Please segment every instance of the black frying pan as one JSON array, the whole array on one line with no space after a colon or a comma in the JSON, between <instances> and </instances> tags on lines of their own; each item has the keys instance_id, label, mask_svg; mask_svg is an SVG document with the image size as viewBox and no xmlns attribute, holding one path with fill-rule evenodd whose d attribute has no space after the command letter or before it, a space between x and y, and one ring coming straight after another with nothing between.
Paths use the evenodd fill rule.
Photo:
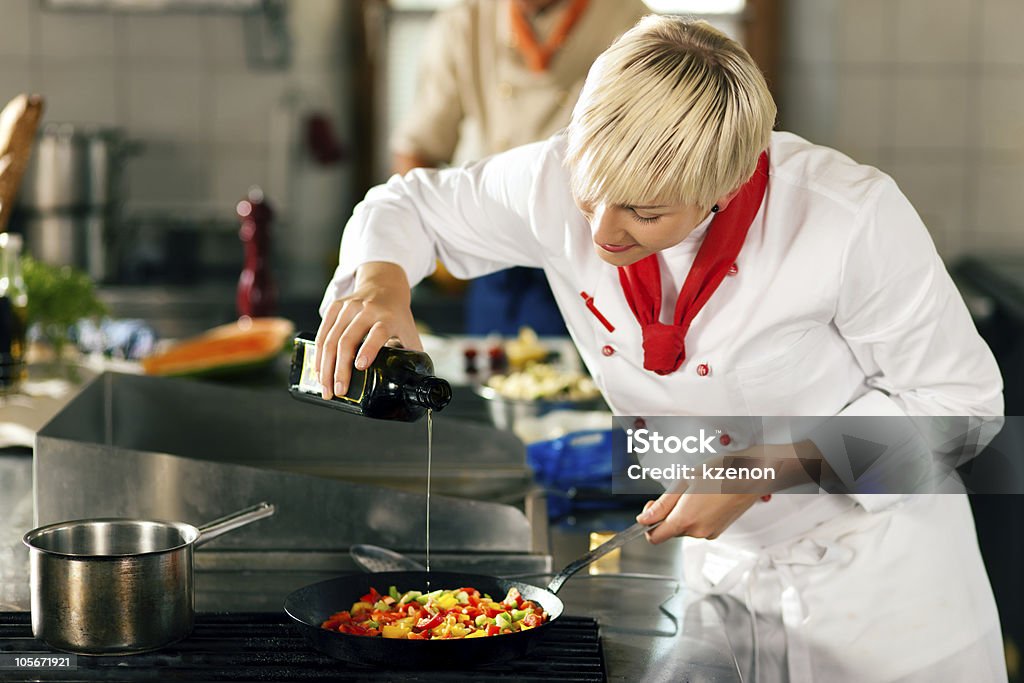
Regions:
<instances>
[{"instance_id":1,"label":"black frying pan","mask_svg":"<svg viewBox=\"0 0 1024 683\"><path fill-rule=\"evenodd\" d=\"M549 632L551 624L561 616L564 606L557 592L569 577L611 551L638 537L658 525L635 524L567 566L544 588L522 582L483 575L436 571L428 572L405 571L401 572L353 573L301 588L287 597L284 608L313 647L331 657L359 664L400 668L466 668L513 659L524 655ZM426 589L429 583L431 589L473 587L497 600L503 599L510 588L516 587L524 598L542 606L549 619L542 625L526 631L481 638L441 640L412 640L359 636L322 629L320 625L335 613L348 609L373 587L382 592L394 584L401 592Z\"/></svg>"}]
</instances>

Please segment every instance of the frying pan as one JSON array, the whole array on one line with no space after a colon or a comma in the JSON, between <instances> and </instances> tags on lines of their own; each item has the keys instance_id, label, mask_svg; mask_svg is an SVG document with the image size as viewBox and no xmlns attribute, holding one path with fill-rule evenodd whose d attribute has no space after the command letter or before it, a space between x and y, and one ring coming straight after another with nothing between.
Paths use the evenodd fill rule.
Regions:
<instances>
[{"instance_id":1,"label":"frying pan","mask_svg":"<svg viewBox=\"0 0 1024 683\"><path fill-rule=\"evenodd\" d=\"M402 668L466 668L513 659L527 654L550 630L550 626L562 615L564 607L557 593L567 579L601 557L656 527L660 522L653 525L635 524L568 565L544 588L519 581L478 574L437 571L404 571L349 574L298 589L287 597L284 608L304 636L314 648L332 657L354 663ZM497 600L502 600L511 588L516 588L524 598L541 606L549 618L544 624L526 631L483 638L435 640L412 640L359 636L323 629L320 625L336 612L348 609L373 587L385 591L393 584L401 591L473 587Z\"/></svg>"}]
</instances>

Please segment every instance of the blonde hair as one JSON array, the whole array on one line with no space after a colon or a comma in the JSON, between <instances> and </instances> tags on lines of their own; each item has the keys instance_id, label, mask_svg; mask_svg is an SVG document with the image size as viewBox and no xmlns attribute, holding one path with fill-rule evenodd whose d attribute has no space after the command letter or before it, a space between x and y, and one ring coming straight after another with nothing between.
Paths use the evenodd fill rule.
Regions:
<instances>
[{"instance_id":1,"label":"blonde hair","mask_svg":"<svg viewBox=\"0 0 1024 683\"><path fill-rule=\"evenodd\" d=\"M763 76L751 57L739 44L705 22L651 14L640 21L600 56L591 69L569 125L567 162L574 196L581 203L693 205L706 210L719 198L739 188L753 174L760 152L767 148L777 110Z\"/></svg>"}]
</instances>

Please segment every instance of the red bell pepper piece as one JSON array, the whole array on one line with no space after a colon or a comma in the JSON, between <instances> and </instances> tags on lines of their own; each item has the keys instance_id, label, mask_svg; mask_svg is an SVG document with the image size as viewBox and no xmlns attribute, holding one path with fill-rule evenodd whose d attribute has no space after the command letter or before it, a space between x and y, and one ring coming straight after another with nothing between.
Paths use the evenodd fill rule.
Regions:
<instances>
[{"instance_id":1,"label":"red bell pepper piece","mask_svg":"<svg viewBox=\"0 0 1024 683\"><path fill-rule=\"evenodd\" d=\"M444 618L442 614L439 612L433 616L422 618L417 622L416 627L419 630L430 630L438 626L442 623Z\"/></svg>"},{"instance_id":2,"label":"red bell pepper piece","mask_svg":"<svg viewBox=\"0 0 1024 683\"><path fill-rule=\"evenodd\" d=\"M534 613L532 613L525 616L523 620L523 625L530 627L535 627L541 625L543 622L543 617Z\"/></svg>"},{"instance_id":3,"label":"red bell pepper piece","mask_svg":"<svg viewBox=\"0 0 1024 683\"><path fill-rule=\"evenodd\" d=\"M500 634L501 630L497 625L492 624L487 627L487 636L494 636Z\"/></svg>"}]
</instances>

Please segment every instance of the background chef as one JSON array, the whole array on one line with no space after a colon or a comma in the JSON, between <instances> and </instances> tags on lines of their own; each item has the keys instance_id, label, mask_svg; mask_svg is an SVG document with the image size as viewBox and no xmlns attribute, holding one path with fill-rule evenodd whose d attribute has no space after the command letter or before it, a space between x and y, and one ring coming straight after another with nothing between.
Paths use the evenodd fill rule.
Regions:
<instances>
[{"instance_id":1,"label":"background chef","mask_svg":"<svg viewBox=\"0 0 1024 683\"><path fill-rule=\"evenodd\" d=\"M438 12L433 19L428 39L420 56L415 97L406 116L391 140L394 171L401 174L418 167L433 167L478 159L548 137L566 126L587 73L594 60L611 42L648 12L642 0L466 0ZM466 333L515 335L521 325L529 325L540 335L565 335L566 329L543 273L537 269L517 267L486 275L471 282L466 293ZM442 268L434 277L450 284L450 277Z\"/></svg>"},{"instance_id":2,"label":"background chef","mask_svg":"<svg viewBox=\"0 0 1024 683\"><path fill-rule=\"evenodd\" d=\"M1002 413L1001 378L916 213L888 175L789 134L771 131L776 111L761 74L743 48L705 23L650 16L606 51L592 69L567 132L460 169L415 172L370 191L345 230L339 267L325 295L317 348L326 395L344 392L351 365L365 367L388 337L396 336L412 348L420 346L409 306L410 286L430 273L438 257L458 277L473 277L511 264L543 268L581 355L613 410L620 415L994 415ZM657 543L673 535L686 535L686 582L694 589L738 597L777 627L785 642L784 658L757 660L757 680L805 681L1006 680L998 620L966 501L961 495L777 495L766 504L750 494L663 495L639 520L665 522L649 536ZM734 451L748 447L742 435L721 445Z\"/></svg>"}]
</instances>

